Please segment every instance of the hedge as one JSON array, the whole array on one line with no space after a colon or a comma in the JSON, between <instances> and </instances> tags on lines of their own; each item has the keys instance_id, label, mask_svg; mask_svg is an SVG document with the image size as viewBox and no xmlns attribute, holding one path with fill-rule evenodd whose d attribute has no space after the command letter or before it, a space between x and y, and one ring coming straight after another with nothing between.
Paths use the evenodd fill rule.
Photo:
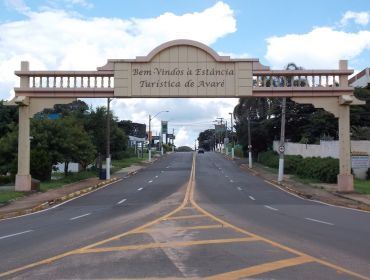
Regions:
<instances>
[{"instance_id":1,"label":"hedge","mask_svg":"<svg viewBox=\"0 0 370 280\"><path fill-rule=\"evenodd\" d=\"M284 172L291 174L295 174L302 178L309 178L316 179L323 182L330 183L337 183L337 175L339 172L339 161L340 160L328 157L327 158L313 157L304 158L300 156L292 155L284 155ZM278 168L279 157L277 153L272 151L268 151L259 154L258 161L262 164L272 168Z\"/></svg>"}]
</instances>

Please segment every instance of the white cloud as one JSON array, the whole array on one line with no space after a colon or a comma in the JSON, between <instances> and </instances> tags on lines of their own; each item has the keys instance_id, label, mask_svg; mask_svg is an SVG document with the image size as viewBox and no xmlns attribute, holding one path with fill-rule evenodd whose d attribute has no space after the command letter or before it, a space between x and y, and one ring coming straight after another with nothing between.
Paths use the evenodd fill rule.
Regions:
<instances>
[{"instance_id":1,"label":"white cloud","mask_svg":"<svg viewBox=\"0 0 370 280\"><path fill-rule=\"evenodd\" d=\"M331 27L316 27L310 32L303 34L288 34L280 37L274 36L267 39L267 52L265 56L273 68L279 68L283 67L290 62L294 62L298 65L307 68L337 68L339 59L346 59L350 60L355 58L365 51L370 51L370 31L364 30L353 33L336 30Z\"/></svg>"},{"instance_id":2,"label":"white cloud","mask_svg":"<svg viewBox=\"0 0 370 280\"><path fill-rule=\"evenodd\" d=\"M229 56L229 57L234 59L235 58L250 58L251 56L247 53L246 52L242 53L238 53L224 52L220 52L220 51L217 53L221 56Z\"/></svg>"},{"instance_id":3,"label":"white cloud","mask_svg":"<svg viewBox=\"0 0 370 280\"><path fill-rule=\"evenodd\" d=\"M30 69L94 69L98 66L103 66L108 58L126 58L148 54L154 47L168 40L183 38L193 39L207 44L211 44L220 38L236 30L236 23L233 12L227 4L220 2L201 12L188 13L183 15L177 15L167 12L155 18L137 19L101 18L83 18L72 12L49 9L38 12L30 11L21 0L7 0L23 11L27 10L25 20L4 23L0 25L0 73L1 77L0 86L1 93L0 98L9 97L10 88L4 88L4 84L16 80L12 70L18 69L20 60L30 60Z\"/></svg>"},{"instance_id":4,"label":"white cloud","mask_svg":"<svg viewBox=\"0 0 370 280\"><path fill-rule=\"evenodd\" d=\"M132 18L128 19L99 17L93 18L86 18L71 11L56 9L57 5L51 5L55 8L44 7L39 11L34 11L27 7L22 0L8 0L8 5L24 15L25 19L0 24L0 99L12 97L12 88L18 83L13 71L19 69L21 60L29 60L31 70L41 70L48 69L65 70L78 69L92 70L105 64L108 58L130 58L147 54L158 45L169 40L184 38L200 41L208 45L227 35L236 31L236 22L233 11L226 3L219 2L202 11L178 15L168 12L153 18ZM198 106L196 102L171 99L121 100L114 101L112 106L118 116L122 119L131 119L135 121L147 123L148 113L157 113L162 107L171 110L171 122L187 120L188 122L212 118L221 112L220 107L229 105L224 102L212 102L208 109ZM180 130L182 136L177 139L177 144L191 144L197 136L198 130L192 127L175 127ZM87 5L89 1L73 0L65 0L64 3ZM93 100L94 104L106 105L104 100ZM159 120L153 121L154 129L159 129Z\"/></svg>"},{"instance_id":5,"label":"white cloud","mask_svg":"<svg viewBox=\"0 0 370 280\"><path fill-rule=\"evenodd\" d=\"M64 2L68 5L76 5L81 6L85 8L92 8L94 5L87 0L64 0Z\"/></svg>"},{"instance_id":6,"label":"white cloud","mask_svg":"<svg viewBox=\"0 0 370 280\"><path fill-rule=\"evenodd\" d=\"M340 22L343 26L347 25L350 20L352 20L357 24L362 25L364 26L368 24L370 17L369 13L367 12L360 12L346 11L346 12L343 16Z\"/></svg>"}]
</instances>

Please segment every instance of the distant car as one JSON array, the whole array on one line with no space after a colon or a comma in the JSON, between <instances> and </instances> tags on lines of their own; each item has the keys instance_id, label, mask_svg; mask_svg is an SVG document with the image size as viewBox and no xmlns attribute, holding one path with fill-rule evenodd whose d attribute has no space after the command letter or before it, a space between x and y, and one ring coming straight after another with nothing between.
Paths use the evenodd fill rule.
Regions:
<instances>
[{"instance_id":1,"label":"distant car","mask_svg":"<svg viewBox=\"0 0 370 280\"><path fill-rule=\"evenodd\" d=\"M204 149L198 149L198 154L202 153L203 155L204 153Z\"/></svg>"}]
</instances>

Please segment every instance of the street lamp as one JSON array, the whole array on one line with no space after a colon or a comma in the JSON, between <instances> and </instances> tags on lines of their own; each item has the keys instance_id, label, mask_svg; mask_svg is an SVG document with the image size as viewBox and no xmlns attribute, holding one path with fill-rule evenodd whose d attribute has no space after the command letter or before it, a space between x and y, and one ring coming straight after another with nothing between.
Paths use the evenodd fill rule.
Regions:
<instances>
[{"instance_id":1,"label":"street lamp","mask_svg":"<svg viewBox=\"0 0 370 280\"><path fill-rule=\"evenodd\" d=\"M151 120L152 120L158 115L161 113L165 112L167 113L170 111L168 110L164 110L166 111L161 111L157 113L156 113L152 118L150 114L149 117L149 133L148 137L149 141L148 148L149 146L148 150L148 153L149 161L151 161Z\"/></svg>"}]
</instances>

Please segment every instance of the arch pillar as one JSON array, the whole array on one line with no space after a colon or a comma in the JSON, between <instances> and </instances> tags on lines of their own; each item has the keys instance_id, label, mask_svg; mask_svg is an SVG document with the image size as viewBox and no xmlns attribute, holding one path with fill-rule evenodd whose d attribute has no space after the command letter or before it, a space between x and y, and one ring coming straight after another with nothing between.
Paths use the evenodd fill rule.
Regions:
<instances>
[{"instance_id":1,"label":"arch pillar","mask_svg":"<svg viewBox=\"0 0 370 280\"><path fill-rule=\"evenodd\" d=\"M365 103L357 99L353 96L347 95L343 95L339 97L302 97L292 98L292 101L303 104L312 104L316 108L321 108L333 114L338 119L339 129L339 173L337 177L337 191L342 192L354 192L354 187L353 176L351 173L351 151L350 128L350 105L361 105Z\"/></svg>"}]
</instances>

